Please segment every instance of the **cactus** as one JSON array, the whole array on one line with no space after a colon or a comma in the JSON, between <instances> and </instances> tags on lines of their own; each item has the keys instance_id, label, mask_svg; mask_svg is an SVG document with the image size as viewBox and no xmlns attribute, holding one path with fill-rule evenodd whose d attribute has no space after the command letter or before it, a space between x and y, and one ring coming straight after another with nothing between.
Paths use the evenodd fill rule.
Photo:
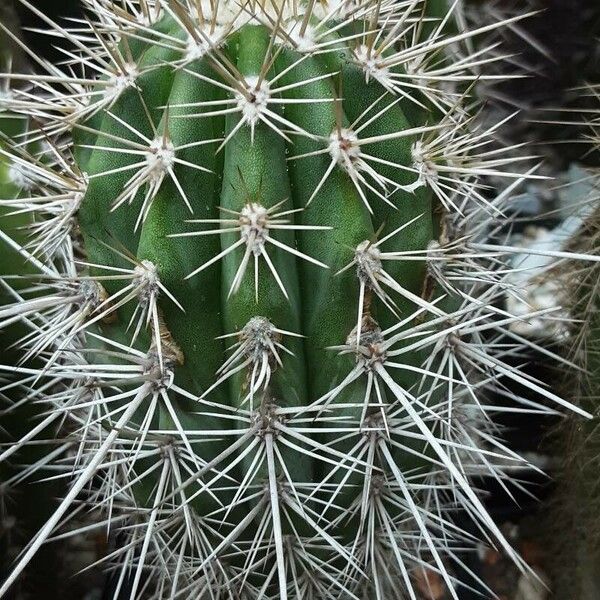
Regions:
<instances>
[{"instance_id":1,"label":"cactus","mask_svg":"<svg viewBox=\"0 0 600 600\"><path fill-rule=\"evenodd\" d=\"M5 99L6 108L34 119L38 129L27 138L46 147L45 159L17 142L2 153L25 192L2 203L32 218L26 241L0 234L28 263L1 275L16 299L0 309L0 328L21 320L29 327L20 364L0 366L26 388L42 417L23 438L0 454L0 461L58 427L57 447L39 467L50 466L72 483L59 506L31 542L0 589L4 595L40 547L88 505L102 509L105 518L92 526L117 534L106 564L116 570L116 597L197 598L416 598L414 575L425 568L438 573L456 600L463 584L453 573L464 567L461 551L474 537L452 521L459 507L481 533L526 568L490 517L471 478L490 475L506 487L512 479L504 468L522 460L504 444L492 416L502 410L489 394L505 394L515 410L536 414L564 408L588 415L506 362L528 344L507 326L517 320L502 307L511 247L489 236L502 225L503 209L524 177L510 157L486 150L501 124L479 130L467 110L470 91L485 60L482 50L456 58L463 42L500 24L458 34L451 11L434 19L423 1L237 2L85 0L90 18L69 29L47 18L26 0L19 1L47 22L50 32L71 41L61 66L32 55L38 74L11 74L11 80L29 83ZM508 188L491 199L480 178L489 175L508 178ZM506 381L524 385L533 397L521 398L506 389Z\"/></svg>"},{"instance_id":2,"label":"cactus","mask_svg":"<svg viewBox=\"0 0 600 600\"><path fill-rule=\"evenodd\" d=\"M565 264L557 264L549 273L554 280L562 283L563 293L569 297L570 330L564 352L572 365L563 381L575 402L594 416L583 423L570 418L558 425L553 433L559 466L556 488L550 499L547 521L560 524L549 537L550 567L554 583L553 588L557 596L587 600L597 598L600 591L599 567L600 563L599 491L597 477L600 452L599 441L599 429L600 369L598 339L600 328L599 314L600 290L598 286L600 271L597 263L583 267L568 260ZM568 242L570 250L600 256L600 213L597 188L587 196L575 196L578 203L587 202L596 207ZM558 552L559 546L567 551Z\"/></svg>"},{"instance_id":3,"label":"cactus","mask_svg":"<svg viewBox=\"0 0 600 600\"><path fill-rule=\"evenodd\" d=\"M573 316L582 326L575 337L570 354L573 361L580 369L573 374L577 403L595 416L584 424L569 421L566 428L565 469L559 490L560 509L559 516L573 527L568 538L571 542L573 551L573 580L560 572L557 576L558 590L563 590L566 585L583 600L595 598L600 591L600 581L598 577L600 528L598 523L599 493L596 475L599 455L598 426L600 391L600 349L597 344L600 331L600 291L598 287L600 271L596 262L592 268L578 269L579 281L570 288L577 299L572 310ZM600 210L597 209L582 230L576 242L578 249L600 256ZM565 476L569 478L570 485L566 486Z\"/></svg>"},{"instance_id":4,"label":"cactus","mask_svg":"<svg viewBox=\"0 0 600 600\"><path fill-rule=\"evenodd\" d=\"M54 449L53 442L40 441L34 445L20 445L10 457L0 463L0 578L4 579L10 571L10 562L14 560L30 538L52 513L56 505L56 498L65 492L65 482L59 480L47 481L32 481L40 474L36 467L43 464L46 455ZM36 272L15 247L28 241L28 227L31 223L30 214L9 206L24 192L18 168L6 155L0 155L0 267L0 272L4 275L17 269L21 275ZM38 407L27 398L26 389L3 373L0 377L0 453L17 439L27 434L39 412ZM51 596L64 588L61 577L61 553L48 546L38 553L13 591L16 597L25 597L35 586ZM7 151L13 143L29 148L33 153L39 150L39 144L28 145L27 136L29 127L27 117L0 110L0 148ZM25 323L14 322L0 331L0 348L3 363L16 364L21 354L15 343L31 331ZM12 43L4 33L0 31L0 69L4 72L27 68L23 53L16 43ZM4 280L0 281L0 307L15 301L14 294L28 285L24 277L17 281L12 279L8 286ZM4 3L0 9L0 19L15 35L19 28L11 3ZM7 98L12 94L10 78L5 78L0 84L0 98ZM51 437L53 432L46 430L45 437Z\"/></svg>"},{"instance_id":5,"label":"cactus","mask_svg":"<svg viewBox=\"0 0 600 600\"><path fill-rule=\"evenodd\" d=\"M569 550L564 559L551 565L558 597L574 597L584 600L592 600L600 595L600 521L600 491L597 478L600 453L599 423L600 409L600 263L576 264L573 260L556 264L549 274L554 280L562 283L563 294L568 297L569 333L564 351L571 364L566 381L574 401L594 416L584 423L569 419L558 427L555 434L560 462L558 483L550 505L550 518L561 524L560 533ZM596 169L579 170L577 181L566 188L570 192L574 205L585 217L579 228L564 244L571 252L600 257L600 172ZM577 120L576 125L587 127L589 132L584 141L597 151L600 147L597 125L600 115L599 86L587 85L584 92L597 107L585 113L583 122ZM556 550L554 541L551 549Z\"/></svg>"}]
</instances>

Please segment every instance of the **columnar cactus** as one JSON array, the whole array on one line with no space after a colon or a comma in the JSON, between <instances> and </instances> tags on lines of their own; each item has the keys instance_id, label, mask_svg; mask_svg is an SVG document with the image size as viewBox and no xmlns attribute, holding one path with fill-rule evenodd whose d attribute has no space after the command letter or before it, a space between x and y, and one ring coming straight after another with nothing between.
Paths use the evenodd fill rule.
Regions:
<instances>
[{"instance_id":1,"label":"columnar cactus","mask_svg":"<svg viewBox=\"0 0 600 600\"><path fill-rule=\"evenodd\" d=\"M583 600L595 598L600 592L599 568L600 564L599 542L600 538L600 522L598 518L600 503L600 492L597 479L600 451L599 429L600 403L600 312L599 263L595 263L593 268L576 269L566 278L575 301L572 307L572 315L578 325L571 344L569 355L576 367L572 373L571 382L578 404L593 414L593 419L583 423L569 422L562 432L565 438L564 471L560 483L556 500L557 508L554 513L568 529L564 539L568 541L570 549L570 569L564 573L560 570L555 573L558 593L567 590ZM591 252L600 257L600 212L598 208L573 241L579 251Z\"/></svg>"},{"instance_id":2,"label":"columnar cactus","mask_svg":"<svg viewBox=\"0 0 600 600\"><path fill-rule=\"evenodd\" d=\"M566 380L575 402L594 416L583 423L570 419L557 430L556 437L559 442L561 470L556 491L552 499L550 517L562 524L561 536L568 550L563 561L555 560L552 566L557 597L575 597L584 600L592 600L600 595L600 489L597 476L600 465L600 262L581 264L571 261L556 264L549 274L554 280L562 283L563 293L568 299L570 321L569 334L564 352L571 364ZM572 252L600 258L600 172L596 169L580 170L577 184L568 187L573 203L585 217L577 230L564 244ZM587 140L595 151L600 150L600 139L597 129L600 117L600 86L586 86L584 94L588 95L597 108L586 111L584 124L589 126Z\"/></svg>"},{"instance_id":3,"label":"columnar cactus","mask_svg":"<svg viewBox=\"0 0 600 600\"><path fill-rule=\"evenodd\" d=\"M38 358L42 366L4 366L27 387L42 416L28 434L0 455L0 459L59 427L57 449L47 461L73 481L60 506L31 542L0 591L4 595L37 550L88 503L106 511L100 527L119 534L108 564L119 564L117 591L130 598L415 598L414 574L427 567L441 576L455 599L460 597L452 563L462 564L460 551L473 537L453 524L452 513L460 507L484 535L519 560L487 512L469 478L490 475L505 485L511 479L502 469L521 460L501 440L491 417L503 408L489 398L490 389L503 393L518 411L543 412L562 406L586 414L506 363L526 342L505 326L516 319L502 308L509 246L488 240L521 176L508 167L512 160L486 148L499 126L479 131L463 105L485 59L481 50L455 58L462 42L481 32L453 33L452 12L433 17L422 0L309 1L86 0L89 17L69 30L43 16L28 0L19 1L47 21L51 33L71 41L62 65L52 65L33 55L39 74L10 76L30 84L6 96L6 108L35 119L44 159L15 142L6 156L23 193L2 203L32 217L29 237L24 243L1 234L35 272L0 312L0 328L20 319L31 329L21 342L25 359ZM478 178L492 174L514 179L502 194L491 198ZM537 399L517 397L504 386L508 380L525 385ZM5 286L20 280L17 272L4 274Z\"/></svg>"}]
</instances>

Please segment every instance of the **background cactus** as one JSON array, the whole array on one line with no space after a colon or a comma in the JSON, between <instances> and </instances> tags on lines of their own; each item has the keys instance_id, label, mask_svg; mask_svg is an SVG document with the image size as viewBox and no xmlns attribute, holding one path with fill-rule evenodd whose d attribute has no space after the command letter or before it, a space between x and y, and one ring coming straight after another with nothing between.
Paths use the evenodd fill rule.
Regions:
<instances>
[{"instance_id":1,"label":"background cactus","mask_svg":"<svg viewBox=\"0 0 600 600\"><path fill-rule=\"evenodd\" d=\"M598 346L600 291L598 287L599 268L579 269L579 281L571 280L571 290L577 299L573 309L573 317L584 325L575 337L571 353L573 360L580 368L572 377L576 385L576 396L580 405L595 416L590 422L576 424L571 421L564 431L564 472L558 492L558 507L554 511L570 529L567 539L571 550L572 572L556 571L557 593L566 590L583 600L596 598L600 590L598 542L600 538L600 530L598 521L599 493L596 475L598 466L599 447L598 436L598 406L600 395L600 350ZM596 210L582 229L574 242L581 249L600 255L599 237L600 211Z\"/></svg>"},{"instance_id":2,"label":"background cactus","mask_svg":"<svg viewBox=\"0 0 600 600\"><path fill-rule=\"evenodd\" d=\"M598 264L576 265L571 260L554 266L549 275L563 284L563 294L569 298L570 329L565 352L573 366L566 382L573 391L573 399L594 416L588 421L578 423L571 419L555 431L561 466L557 489L550 505L550 517L561 524L561 531L567 550L562 561L554 561L553 570L557 596L591 600L600 594L600 555L598 551L600 538L599 520L600 498L597 476L600 452L599 428L600 378L600 348L599 344L600 324L600 271ZM590 188L587 194L574 194L574 204L584 207L588 214L582 225L566 244L571 251L600 256L600 182L597 169L589 169L578 178ZM584 115L588 131L585 141L600 150L600 139L597 134L598 112L597 108ZM586 85L584 93L598 105L598 86Z\"/></svg>"},{"instance_id":3,"label":"background cactus","mask_svg":"<svg viewBox=\"0 0 600 600\"><path fill-rule=\"evenodd\" d=\"M64 64L52 65L30 53L39 74L11 74L11 80L30 83L5 97L6 109L35 119L36 131L2 152L13 176L27 183L27 193L2 202L31 220L27 240L5 231L2 238L28 262L1 275L16 299L0 309L1 328L20 320L28 326L21 365L0 367L17 378L42 414L31 430L0 459L52 431L58 445L46 461L72 482L60 505L33 539L0 590L4 595L42 544L87 506L101 507L104 517L94 526L118 533L107 564L118 567L115 597L286 598L416 598L412 577L425 567L439 573L456 599L462 582L453 575L472 536L453 522L459 507L483 536L519 560L489 515L470 478L491 475L505 487L511 482L503 467L523 462L502 440L492 418L497 411L553 412L558 406L588 415L505 362L528 344L507 326L518 319L503 308L510 247L499 234L504 207L523 178L509 156L486 148L502 124L477 129L464 104L486 58L462 43L498 24L459 34L451 14L421 2L210 2L86 0L90 18L69 30L45 17L51 33L69 40ZM505 192L490 198L479 178L490 174L510 180ZM528 388L526 400L506 390L506 380ZM490 389L505 395L511 408L488 401ZM44 159L30 144L43 145Z\"/></svg>"}]
</instances>

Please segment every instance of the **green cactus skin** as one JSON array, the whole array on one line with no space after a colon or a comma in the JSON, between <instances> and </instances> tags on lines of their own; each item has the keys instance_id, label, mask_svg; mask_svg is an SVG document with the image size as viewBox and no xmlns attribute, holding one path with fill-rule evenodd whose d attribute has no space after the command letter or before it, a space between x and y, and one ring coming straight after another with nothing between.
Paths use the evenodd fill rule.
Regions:
<instances>
[{"instance_id":1,"label":"green cactus skin","mask_svg":"<svg viewBox=\"0 0 600 600\"><path fill-rule=\"evenodd\" d=\"M498 250L486 237L522 176L506 168L512 162L484 149L497 130L475 131L461 102L479 75L469 71L469 62L443 58L449 44L455 57L463 41L481 32L453 33L452 14L435 28L426 2L301 2L85 1L92 17L88 32L70 31L44 17L26 0L19 1L76 46L64 68L41 63L42 75L10 75L31 86L4 101L9 109L36 118L40 128L30 139L49 144L49 160L26 157L16 143L2 155L36 175L27 198L2 200L33 220L25 240L3 234L27 261L27 269L4 272L5 284L36 282L35 291L0 309L0 328L20 319L32 329L21 345L26 358L38 358L43 366L0 366L34 391L48 429L62 426L55 467L73 483L0 589L4 595L41 545L68 521L81 500L103 509L106 518L95 526L119 533L107 563L118 563L116 597L141 598L417 598L412 577L425 567L438 571L456 600L464 583L452 577L451 563L462 564L458 549L473 540L452 523L452 510L459 504L482 530L519 562L469 482L471 476L487 475L509 481L502 465L519 460L497 435L487 391L503 388L501 378L527 384L541 403L513 397L520 410L543 411L546 400L587 415L502 362L526 343L513 335L506 346L498 342L516 319L501 308L507 247ZM497 199L487 199L477 177L492 174L516 180ZM33 433L15 445L30 444Z\"/></svg>"}]
</instances>

